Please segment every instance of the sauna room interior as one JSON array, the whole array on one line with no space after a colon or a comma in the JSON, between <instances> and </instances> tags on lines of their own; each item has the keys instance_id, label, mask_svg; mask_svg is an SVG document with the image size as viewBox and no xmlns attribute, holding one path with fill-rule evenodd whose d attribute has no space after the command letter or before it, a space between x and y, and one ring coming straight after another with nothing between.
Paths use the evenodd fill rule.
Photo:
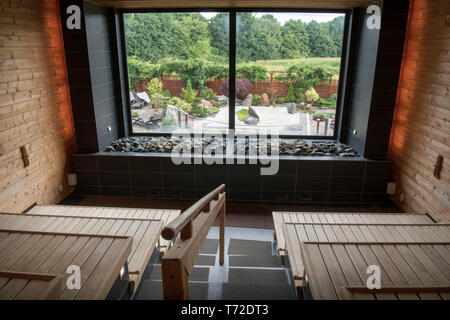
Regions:
<instances>
[{"instance_id":1,"label":"sauna room interior","mask_svg":"<svg viewBox=\"0 0 450 320\"><path fill-rule=\"evenodd\" d=\"M255 0L154 0L0 0L0 300L177 300L194 300L198 302L245 301L246 313L266 315L278 300L289 300L294 309L312 300L450 300L450 89L450 1L446 0L283 0L277 1ZM201 308L181 311L196 314Z\"/></svg>"}]
</instances>

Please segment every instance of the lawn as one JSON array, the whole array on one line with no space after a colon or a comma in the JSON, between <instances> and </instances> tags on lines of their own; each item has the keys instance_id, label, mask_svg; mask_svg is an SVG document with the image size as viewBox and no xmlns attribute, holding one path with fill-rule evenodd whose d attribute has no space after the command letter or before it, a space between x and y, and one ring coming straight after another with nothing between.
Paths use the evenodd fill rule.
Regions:
<instances>
[{"instance_id":1,"label":"lawn","mask_svg":"<svg viewBox=\"0 0 450 320\"><path fill-rule=\"evenodd\" d=\"M258 64L263 65L267 67L268 71L284 71L291 65L300 63L312 67L317 67L321 66L324 67L328 67L332 70L334 74L338 75L340 67L340 57L333 57L325 58L313 57L311 58L285 59L279 60L261 60L249 63L252 64Z\"/></svg>"}]
</instances>

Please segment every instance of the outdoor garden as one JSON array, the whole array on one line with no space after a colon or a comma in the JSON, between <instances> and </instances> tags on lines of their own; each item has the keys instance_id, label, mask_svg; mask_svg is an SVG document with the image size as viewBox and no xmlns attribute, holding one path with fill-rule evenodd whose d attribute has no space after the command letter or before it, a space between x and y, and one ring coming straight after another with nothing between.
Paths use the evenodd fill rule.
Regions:
<instances>
[{"instance_id":1,"label":"outdoor garden","mask_svg":"<svg viewBox=\"0 0 450 320\"><path fill-rule=\"evenodd\" d=\"M336 110L343 23L343 17L337 17L327 22L318 23L314 19L308 23L291 19L282 24L273 15L267 14L259 16L249 13L238 13L236 83L235 127L237 131L250 131L261 127L278 129L283 133L297 135L333 135ZM142 14L127 14L125 18L129 84L132 92L129 98L139 100L135 93L145 93L147 97L140 104L133 100L131 113L134 132L169 132L179 127L221 129L228 128L229 119L228 14L220 13L209 19L198 13L146 13Z\"/></svg>"}]
</instances>

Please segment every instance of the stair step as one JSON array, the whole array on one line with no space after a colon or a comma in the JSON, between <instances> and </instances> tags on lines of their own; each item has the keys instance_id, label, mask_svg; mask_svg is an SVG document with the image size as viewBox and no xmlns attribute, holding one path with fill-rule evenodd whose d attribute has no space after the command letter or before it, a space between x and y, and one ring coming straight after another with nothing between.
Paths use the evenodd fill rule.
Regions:
<instances>
[{"instance_id":1,"label":"stair step","mask_svg":"<svg viewBox=\"0 0 450 320\"><path fill-rule=\"evenodd\" d=\"M224 283L222 289L222 299L225 300L294 300L295 298L292 286L285 284L246 284Z\"/></svg>"},{"instance_id":2,"label":"stair step","mask_svg":"<svg viewBox=\"0 0 450 320\"><path fill-rule=\"evenodd\" d=\"M279 256L229 256L229 266L252 267L278 268L281 268L282 266Z\"/></svg>"},{"instance_id":3,"label":"stair step","mask_svg":"<svg viewBox=\"0 0 450 320\"><path fill-rule=\"evenodd\" d=\"M247 284L288 284L287 276L285 270L257 269L229 268L228 275L228 283Z\"/></svg>"}]
</instances>

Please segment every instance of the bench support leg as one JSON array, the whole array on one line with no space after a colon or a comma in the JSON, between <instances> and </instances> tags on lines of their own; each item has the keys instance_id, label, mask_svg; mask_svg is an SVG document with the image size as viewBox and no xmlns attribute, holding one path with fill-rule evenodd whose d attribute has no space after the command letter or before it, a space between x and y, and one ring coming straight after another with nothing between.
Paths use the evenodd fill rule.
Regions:
<instances>
[{"instance_id":1,"label":"bench support leg","mask_svg":"<svg viewBox=\"0 0 450 320\"><path fill-rule=\"evenodd\" d=\"M220 216L220 224L219 222L220 227L219 242L220 242L219 255L219 261L220 265L223 265L224 261L225 240L225 228L226 202L224 202L222 209L221 207Z\"/></svg>"},{"instance_id":2,"label":"bench support leg","mask_svg":"<svg viewBox=\"0 0 450 320\"><path fill-rule=\"evenodd\" d=\"M164 259L161 261L162 265L163 293L164 299L167 300L188 300L189 298L188 275L182 260L178 259Z\"/></svg>"}]
</instances>

